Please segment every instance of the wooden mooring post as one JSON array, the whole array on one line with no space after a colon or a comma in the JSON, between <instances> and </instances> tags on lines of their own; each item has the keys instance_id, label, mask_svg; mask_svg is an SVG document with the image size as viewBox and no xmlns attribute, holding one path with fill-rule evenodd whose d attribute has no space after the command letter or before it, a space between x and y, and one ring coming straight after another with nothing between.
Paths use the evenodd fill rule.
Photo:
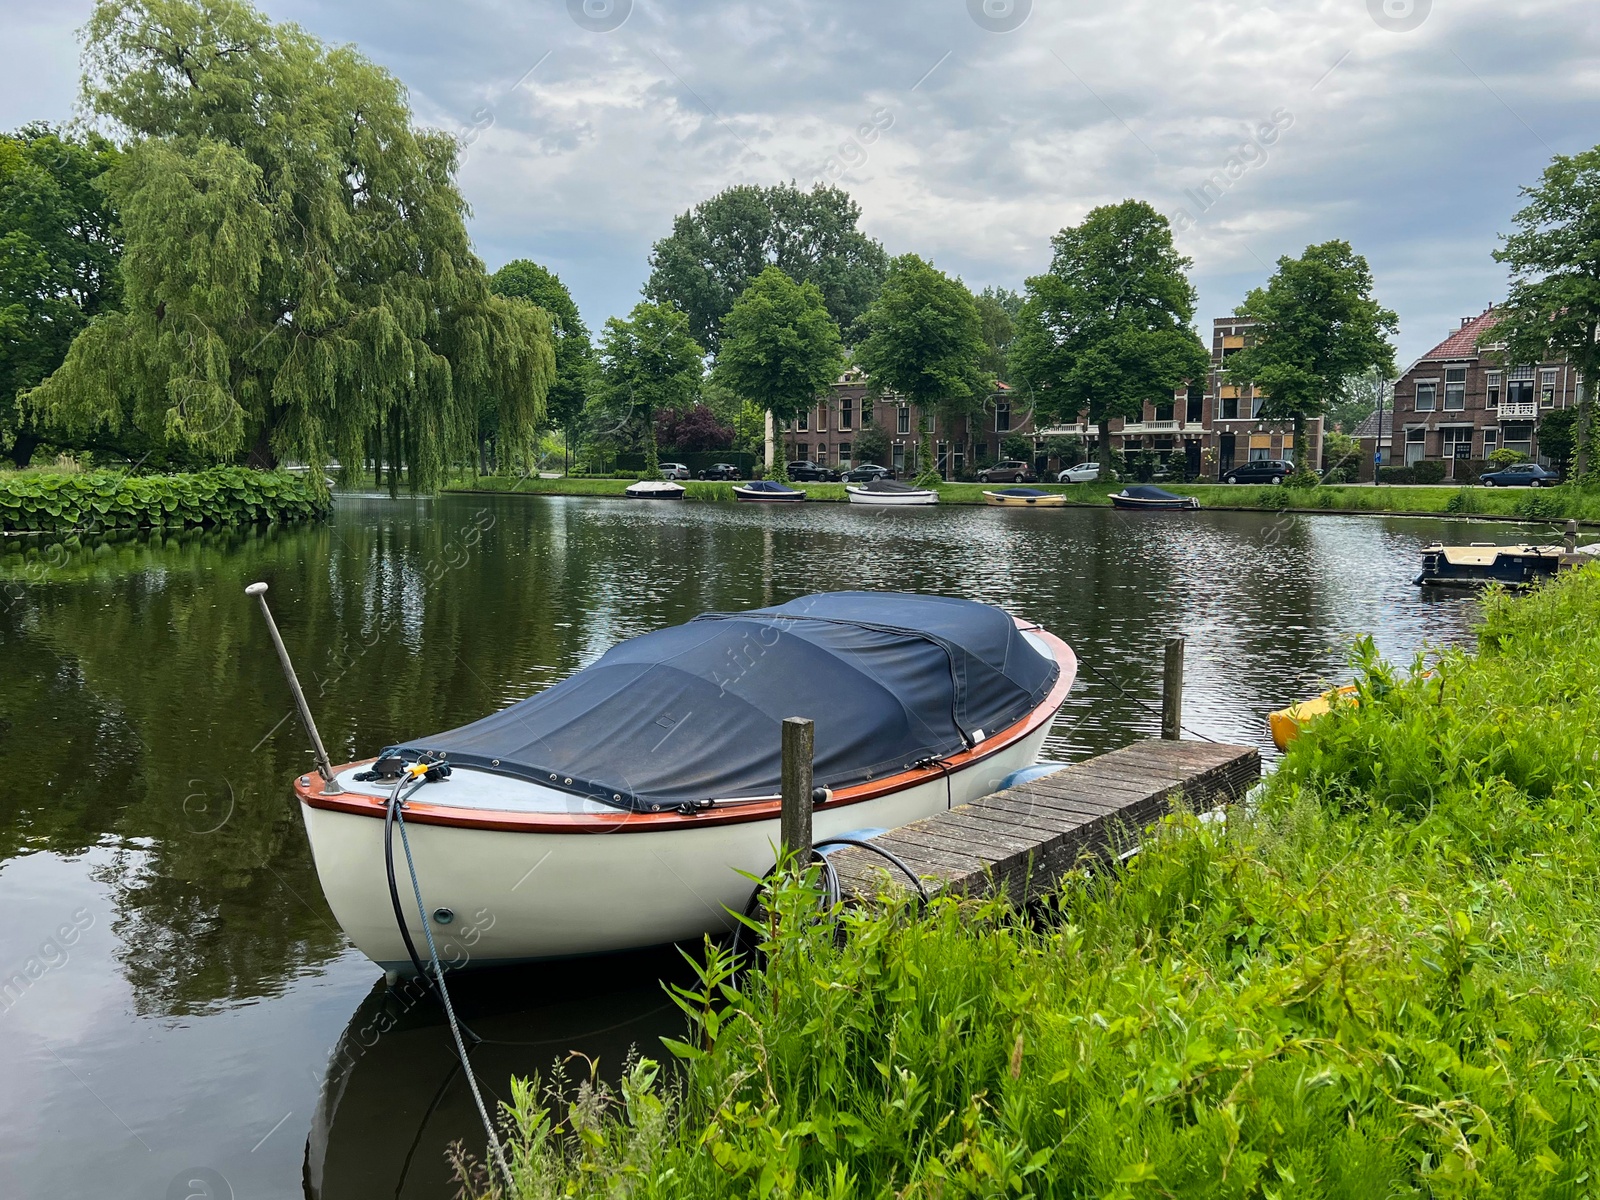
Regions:
<instances>
[{"instance_id":1,"label":"wooden mooring post","mask_svg":"<svg viewBox=\"0 0 1600 1200\"><path fill-rule=\"evenodd\" d=\"M780 834L783 852L803 864L810 860L813 847L813 789L814 723L808 718L790 717L782 721L781 808Z\"/></svg>"},{"instance_id":2,"label":"wooden mooring post","mask_svg":"<svg viewBox=\"0 0 1600 1200\"><path fill-rule=\"evenodd\" d=\"M1172 741L1180 740L1182 732L1182 700L1184 664L1185 640L1182 636L1168 639L1165 648L1161 734L1162 739Z\"/></svg>"}]
</instances>

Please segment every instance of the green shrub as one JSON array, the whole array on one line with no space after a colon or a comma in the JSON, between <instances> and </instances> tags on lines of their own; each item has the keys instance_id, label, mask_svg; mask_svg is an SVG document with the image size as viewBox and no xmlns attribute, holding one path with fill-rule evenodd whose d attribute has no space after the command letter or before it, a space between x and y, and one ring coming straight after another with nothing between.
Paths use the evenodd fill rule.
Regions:
<instances>
[{"instance_id":1,"label":"green shrub","mask_svg":"<svg viewBox=\"0 0 1600 1200\"><path fill-rule=\"evenodd\" d=\"M1379 467L1378 476L1378 482L1388 484L1412 484L1418 482L1412 467L1399 466Z\"/></svg>"},{"instance_id":2,"label":"green shrub","mask_svg":"<svg viewBox=\"0 0 1600 1200\"><path fill-rule=\"evenodd\" d=\"M29 473L0 477L0 531L92 531L287 522L320 518L328 514L329 500L317 493L308 477L284 472L265 472L239 467L223 467L191 474L140 476L108 472L57 474Z\"/></svg>"},{"instance_id":3,"label":"green shrub","mask_svg":"<svg viewBox=\"0 0 1600 1200\"><path fill-rule=\"evenodd\" d=\"M1446 475L1446 464L1441 460L1429 460L1425 459L1413 464L1412 469L1414 483L1434 485L1444 482Z\"/></svg>"},{"instance_id":4,"label":"green shrub","mask_svg":"<svg viewBox=\"0 0 1600 1200\"><path fill-rule=\"evenodd\" d=\"M1475 513L1480 511L1481 507L1478 493L1470 487L1462 487L1450 496L1446 505L1446 511L1453 513Z\"/></svg>"}]
</instances>

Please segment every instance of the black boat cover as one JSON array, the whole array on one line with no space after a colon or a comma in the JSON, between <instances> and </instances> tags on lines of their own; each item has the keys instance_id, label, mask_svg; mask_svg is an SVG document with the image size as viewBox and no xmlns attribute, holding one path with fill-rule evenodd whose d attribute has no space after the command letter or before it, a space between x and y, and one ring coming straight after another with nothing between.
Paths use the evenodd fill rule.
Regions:
<instances>
[{"instance_id":1,"label":"black boat cover","mask_svg":"<svg viewBox=\"0 0 1600 1200\"><path fill-rule=\"evenodd\" d=\"M1145 485L1126 487L1123 491L1123 495L1130 498L1152 500L1184 501L1186 498L1176 495L1158 487Z\"/></svg>"},{"instance_id":2,"label":"black boat cover","mask_svg":"<svg viewBox=\"0 0 1600 1200\"><path fill-rule=\"evenodd\" d=\"M814 779L818 786L851 786L959 752L1023 718L1045 699L1059 676L1059 665L1030 646L1005 611L974 601L907 593L838 592L806 596L778 607L739 613L713 613L620 643L591 665L550 688L469 725L390 748L409 757L424 752L442 752L451 764L510 775L634 811L657 811L714 799L776 795L780 788L781 720L792 715L815 721Z\"/></svg>"},{"instance_id":3,"label":"black boat cover","mask_svg":"<svg viewBox=\"0 0 1600 1200\"><path fill-rule=\"evenodd\" d=\"M799 490L771 480L757 480L740 486L747 491L755 491L771 493L796 494Z\"/></svg>"}]
</instances>

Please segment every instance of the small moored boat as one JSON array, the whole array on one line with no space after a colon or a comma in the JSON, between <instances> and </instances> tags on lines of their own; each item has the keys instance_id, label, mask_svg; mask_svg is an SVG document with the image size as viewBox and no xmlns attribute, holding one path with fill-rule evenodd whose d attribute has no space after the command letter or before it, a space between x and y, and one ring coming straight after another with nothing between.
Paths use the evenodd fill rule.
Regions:
<instances>
[{"instance_id":1,"label":"small moored boat","mask_svg":"<svg viewBox=\"0 0 1600 1200\"><path fill-rule=\"evenodd\" d=\"M1192 497L1180 496L1150 485L1129 486L1110 496L1113 506L1120 509L1141 510L1191 510L1200 508L1199 499Z\"/></svg>"},{"instance_id":2,"label":"small moored boat","mask_svg":"<svg viewBox=\"0 0 1600 1200\"><path fill-rule=\"evenodd\" d=\"M1067 499L1063 494L1049 492L1041 489L1022 487L1012 487L998 490L985 490L983 494L987 504L997 506L1019 506L1060 507L1065 505Z\"/></svg>"},{"instance_id":3,"label":"small moored boat","mask_svg":"<svg viewBox=\"0 0 1600 1200\"><path fill-rule=\"evenodd\" d=\"M936 490L919 488L889 479L877 479L862 485L847 485L849 503L876 505L935 505L939 498Z\"/></svg>"},{"instance_id":4,"label":"small moored boat","mask_svg":"<svg viewBox=\"0 0 1600 1200\"><path fill-rule=\"evenodd\" d=\"M684 498L687 489L675 482L664 480L643 480L628 486L623 492L627 498L646 500L680 500Z\"/></svg>"},{"instance_id":5,"label":"small moored boat","mask_svg":"<svg viewBox=\"0 0 1600 1200\"><path fill-rule=\"evenodd\" d=\"M1280 751L1287 751L1289 743L1297 738L1302 728L1312 720L1329 712L1338 698L1353 704L1358 691L1355 685L1346 685L1324 692L1319 696L1270 713L1268 717L1269 730L1275 744Z\"/></svg>"},{"instance_id":6,"label":"small moored boat","mask_svg":"<svg viewBox=\"0 0 1600 1200\"><path fill-rule=\"evenodd\" d=\"M796 714L814 719L815 836L820 839L866 829L894 828L993 791L1006 776L1037 761L1049 728L1075 677L1077 659L1064 641L993 606L959 599L900 593L842 592L808 596L775 608L702 617L622 642L572 677L475 722L385 748L378 758L301 776L295 785L320 881L334 915L356 946L385 969L412 970L411 946L424 945L419 908L390 889L400 838L386 842L386 819L397 802L427 910L437 925L471 924L473 966L579 955L666 943L729 929L779 844L781 721Z\"/></svg>"},{"instance_id":7,"label":"small moored boat","mask_svg":"<svg viewBox=\"0 0 1600 1200\"><path fill-rule=\"evenodd\" d=\"M802 490L790 487L776 481L768 480L759 480L741 485L734 485L732 490L737 501L768 503L785 503L802 502L806 500L806 493Z\"/></svg>"},{"instance_id":8,"label":"small moored boat","mask_svg":"<svg viewBox=\"0 0 1600 1200\"><path fill-rule=\"evenodd\" d=\"M1496 545L1488 543L1475 543L1465 546L1446 546L1437 542L1426 546L1422 552L1422 570L1413 582L1422 587L1479 587L1497 583L1512 589L1530 587L1553 576L1563 564L1565 552L1561 545Z\"/></svg>"}]
</instances>

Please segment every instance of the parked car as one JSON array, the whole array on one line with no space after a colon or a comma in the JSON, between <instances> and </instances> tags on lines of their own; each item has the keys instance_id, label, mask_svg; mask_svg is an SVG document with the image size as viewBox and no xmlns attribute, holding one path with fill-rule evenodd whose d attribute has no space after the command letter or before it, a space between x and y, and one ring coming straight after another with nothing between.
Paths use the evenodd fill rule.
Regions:
<instances>
[{"instance_id":1,"label":"parked car","mask_svg":"<svg viewBox=\"0 0 1600 1200\"><path fill-rule=\"evenodd\" d=\"M741 477L740 471L736 466L726 463L715 463L705 471L701 472L699 477L703 480L722 481L739 481Z\"/></svg>"},{"instance_id":2,"label":"parked car","mask_svg":"<svg viewBox=\"0 0 1600 1200\"><path fill-rule=\"evenodd\" d=\"M659 466L662 479L677 481L682 480L688 480L692 478L692 473L687 465L674 462L660 462Z\"/></svg>"},{"instance_id":3,"label":"parked car","mask_svg":"<svg viewBox=\"0 0 1600 1200\"><path fill-rule=\"evenodd\" d=\"M1293 464L1283 460L1264 459L1251 461L1224 472L1221 477L1221 482L1231 484L1264 483L1277 485L1294 472Z\"/></svg>"},{"instance_id":4,"label":"parked car","mask_svg":"<svg viewBox=\"0 0 1600 1200\"><path fill-rule=\"evenodd\" d=\"M1084 462L1060 471L1057 476L1057 483L1082 483L1095 482L1101 478L1101 464L1097 462ZM1116 480L1116 473L1112 470L1106 477L1110 480Z\"/></svg>"},{"instance_id":5,"label":"parked car","mask_svg":"<svg viewBox=\"0 0 1600 1200\"><path fill-rule=\"evenodd\" d=\"M1020 460L1003 460L977 472L977 480L982 483L1021 483L1034 482L1038 479L1031 465Z\"/></svg>"},{"instance_id":6,"label":"parked car","mask_svg":"<svg viewBox=\"0 0 1600 1200\"><path fill-rule=\"evenodd\" d=\"M893 478L892 471L878 464L866 463L857 466L842 475L842 481L849 483L864 483L876 480Z\"/></svg>"},{"instance_id":7,"label":"parked car","mask_svg":"<svg viewBox=\"0 0 1600 1200\"><path fill-rule=\"evenodd\" d=\"M1514 464L1480 476L1480 482L1487 486L1518 486L1541 487L1554 486L1560 482L1559 474L1531 462Z\"/></svg>"},{"instance_id":8,"label":"parked car","mask_svg":"<svg viewBox=\"0 0 1600 1200\"><path fill-rule=\"evenodd\" d=\"M838 472L827 467L809 460L799 460L786 463L786 468L789 478L794 481L807 482L839 482L840 476Z\"/></svg>"}]
</instances>

